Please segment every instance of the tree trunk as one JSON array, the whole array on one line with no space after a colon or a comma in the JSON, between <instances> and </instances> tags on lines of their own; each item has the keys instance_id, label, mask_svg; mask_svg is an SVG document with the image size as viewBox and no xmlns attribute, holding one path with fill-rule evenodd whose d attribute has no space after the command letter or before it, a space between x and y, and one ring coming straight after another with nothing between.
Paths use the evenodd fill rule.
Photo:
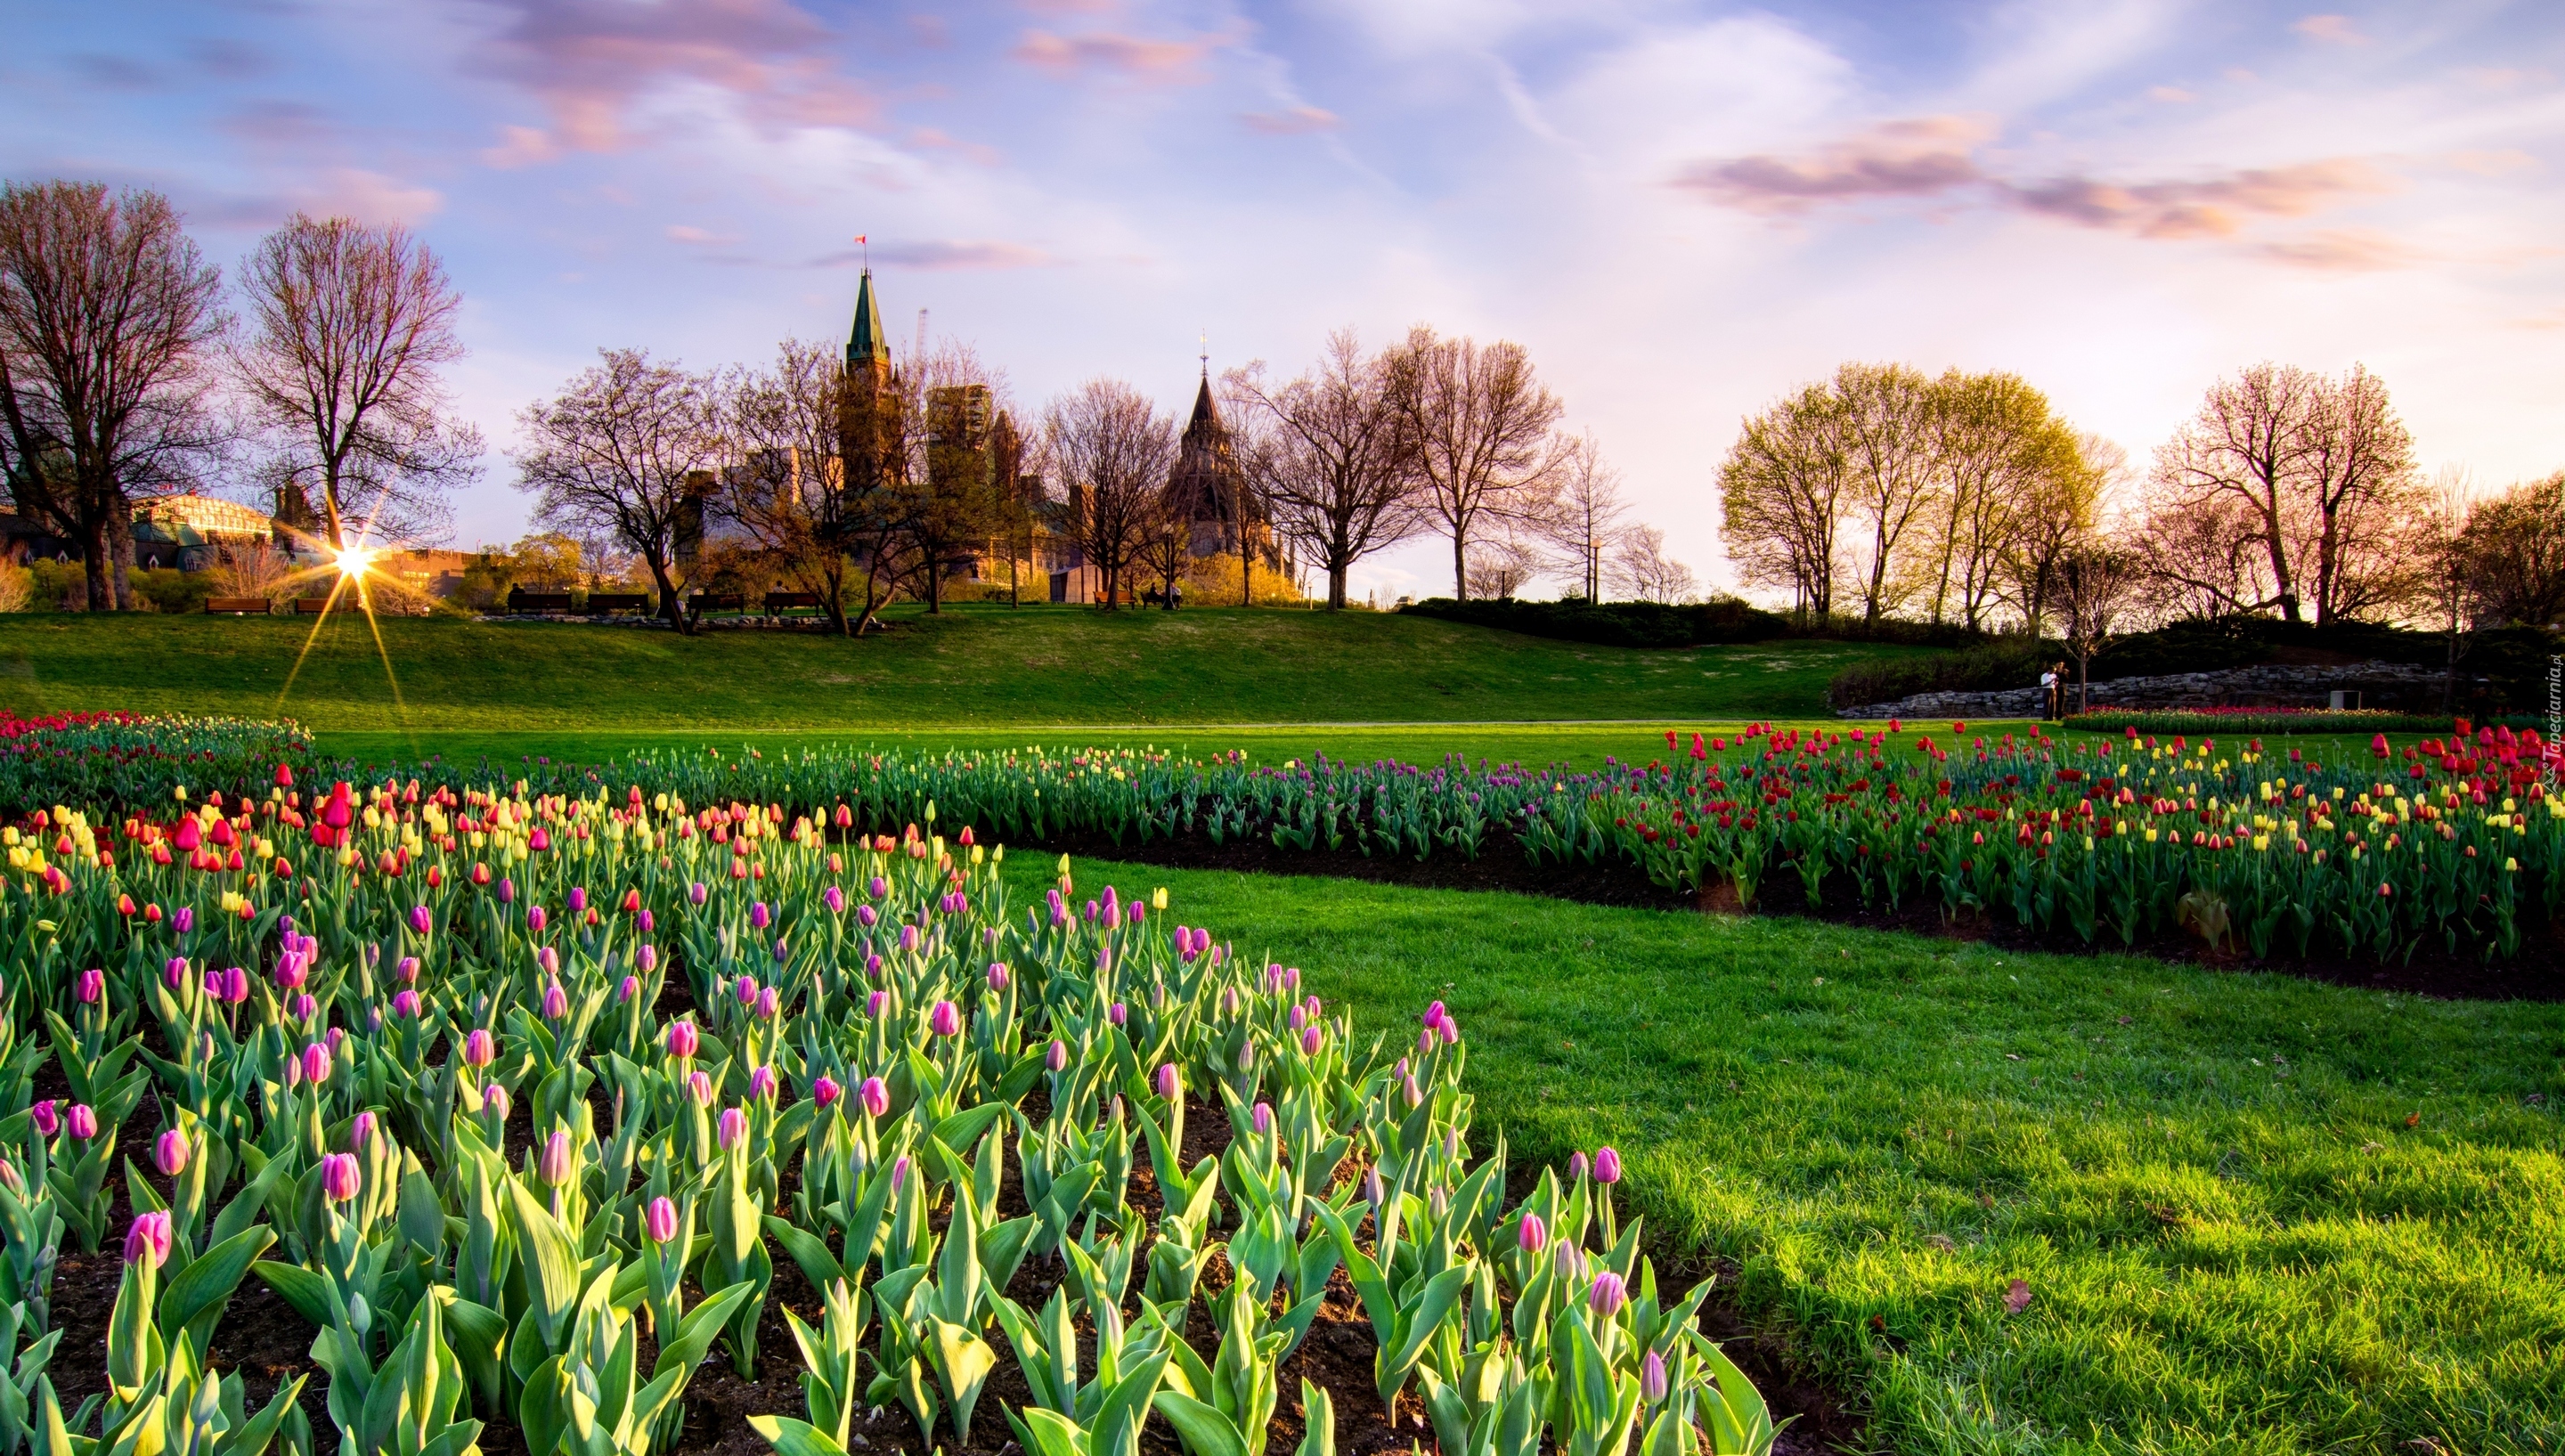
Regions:
<instances>
[{"instance_id":1,"label":"tree trunk","mask_svg":"<svg viewBox=\"0 0 2565 1456\"><path fill-rule=\"evenodd\" d=\"M100 517L89 524L84 563L88 609L94 612L112 610L114 601L112 575L114 568L107 521Z\"/></svg>"},{"instance_id":2,"label":"tree trunk","mask_svg":"<svg viewBox=\"0 0 2565 1456\"><path fill-rule=\"evenodd\" d=\"M131 580L135 560L129 509L119 505L112 514L110 532L111 549L113 554L113 579L117 609L126 611L135 610Z\"/></svg>"},{"instance_id":3,"label":"tree trunk","mask_svg":"<svg viewBox=\"0 0 2565 1456\"><path fill-rule=\"evenodd\" d=\"M645 556L645 562L659 591L660 599L660 612L681 635L693 635L694 631L685 610L685 604L670 576L665 563L654 556Z\"/></svg>"},{"instance_id":4,"label":"tree trunk","mask_svg":"<svg viewBox=\"0 0 2565 1456\"><path fill-rule=\"evenodd\" d=\"M1466 551L1465 532L1460 526L1454 526L1454 552L1456 583L1456 601L1466 603L1469 599L1466 577Z\"/></svg>"}]
</instances>

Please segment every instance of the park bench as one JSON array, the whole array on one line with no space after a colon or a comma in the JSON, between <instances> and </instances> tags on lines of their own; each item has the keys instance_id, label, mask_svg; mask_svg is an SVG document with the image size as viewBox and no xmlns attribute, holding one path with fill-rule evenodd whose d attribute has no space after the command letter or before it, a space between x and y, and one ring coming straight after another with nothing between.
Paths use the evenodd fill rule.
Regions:
<instances>
[{"instance_id":1,"label":"park bench","mask_svg":"<svg viewBox=\"0 0 2565 1456\"><path fill-rule=\"evenodd\" d=\"M600 593L590 592L585 603L589 614L602 614L618 611L631 611L646 612L650 606L648 595L639 593Z\"/></svg>"},{"instance_id":2,"label":"park bench","mask_svg":"<svg viewBox=\"0 0 2565 1456\"><path fill-rule=\"evenodd\" d=\"M294 609L297 614L322 614L329 610L333 599L326 597L305 597L294 599Z\"/></svg>"},{"instance_id":3,"label":"park bench","mask_svg":"<svg viewBox=\"0 0 2565 1456\"><path fill-rule=\"evenodd\" d=\"M780 615L788 610L799 609L817 610L820 605L817 594L794 592L769 592L765 597L765 610L767 615Z\"/></svg>"},{"instance_id":4,"label":"park bench","mask_svg":"<svg viewBox=\"0 0 2565 1456\"><path fill-rule=\"evenodd\" d=\"M692 613L699 617L709 611L726 611L737 612L745 609L745 597L738 594L708 594L698 593L689 599L689 607Z\"/></svg>"},{"instance_id":5,"label":"park bench","mask_svg":"<svg viewBox=\"0 0 2565 1456\"><path fill-rule=\"evenodd\" d=\"M270 614L271 607L269 602L262 598L208 598L204 610L209 614L263 615Z\"/></svg>"},{"instance_id":6,"label":"park bench","mask_svg":"<svg viewBox=\"0 0 2565 1456\"><path fill-rule=\"evenodd\" d=\"M517 590L511 593L508 605L511 613L569 612L572 607L572 599L569 593L533 593Z\"/></svg>"}]
</instances>

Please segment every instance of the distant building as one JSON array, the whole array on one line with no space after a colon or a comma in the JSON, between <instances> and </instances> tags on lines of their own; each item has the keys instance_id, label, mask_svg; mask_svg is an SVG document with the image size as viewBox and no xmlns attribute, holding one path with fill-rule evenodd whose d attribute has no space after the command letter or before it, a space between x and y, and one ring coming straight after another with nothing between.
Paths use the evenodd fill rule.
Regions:
<instances>
[{"instance_id":1,"label":"distant building","mask_svg":"<svg viewBox=\"0 0 2565 1456\"><path fill-rule=\"evenodd\" d=\"M1192 414L1182 437L1178 457L1167 486L1167 505L1192 524L1191 553L1195 559L1249 556L1262 570L1295 576L1296 566L1281 546L1237 459L1232 433L1221 419L1209 380L1206 360Z\"/></svg>"},{"instance_id":2,"label":"distant building","mask_svg":"<svg viewBox=\"0 0 2565 1456\"><path fill-rule=\"evenodd\" d=\"M441 600L452 598L460 588L465 570L473 562L472 554L451 550L404 549L379 551L373 559L372 570L416 596Z\"/></svg>"},{"instance_id":3,"label":"distant building","mask_svg":"<svg viewBox=\"0 0 2565 1456\"><path fill-rule=\"evenodd\" d=\"M263 512L228 500L190 493L150 499L135 505L132 526L136 567L201 571L215 565L223 548L274 542L277 534L276 519Z\"/></svg>"}]
</instances>

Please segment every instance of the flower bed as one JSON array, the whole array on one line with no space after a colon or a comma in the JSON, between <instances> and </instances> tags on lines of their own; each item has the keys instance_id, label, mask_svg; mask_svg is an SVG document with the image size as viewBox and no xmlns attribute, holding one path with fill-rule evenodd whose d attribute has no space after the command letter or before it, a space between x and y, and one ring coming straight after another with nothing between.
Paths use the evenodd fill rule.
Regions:
<instances>
[{"instance_id":1,"label":"flower bed","mask_svg":"<svg viewBox=\"0 0 2565 1456\"><path fill-rule=\"evenodd\" d=\"M30 719L0 709L0 805L34 810L58 803L97 806L167 802L175 785L192 781L239 785L263 782L280 764L308 770L319 761L309 734L296 723L117 712L59 714Z\"/></svg>"},{"instance_id":2,"label":"flower bed","mask_svg":"<svg viewBox=\"0 0 2565 1456\"><path fill-rule=\"evenodd\" d=\"M2447 715L2428 715L2379 710L2343 710L2277 707L2222 707L2175 710L2102 709L2069 717L2068 727L2113 734L2131 731L2162 736L2212 734L2301 734L2449 733L2453 722Z\"/></svg>"},{"instance_id":3,"label":"flower bed","mask_svg":"<svg viewBox=\"0 0 2565 1456\"><path fill-rule=\"evenodd\" d=\"M1694 1321L1710 1288L1660 1289L1636 1226L1614 1216L1615 1155L1511 1177L1503 1141L1475 1142L1460 1027L1436 1004L1415 1034L1365 1042L1281 965L1264 965L1110 886L1082 900L1065 857L1042 902L1018 905L974 832L857 834L848 808L820 818L738 801L698 808L667 790L573 797L342 784L308 805L290 788L102 827L66 807L12 826L0 935L12 947L0 1031L0 1333L21 1401L0 1400L0 1451L29 1433L41 1450L314 1451L316 1415L342 1451L462 1456L481 1440L599 1456L708 1445L703 1409L739 1417L792 1456L876 1445L1123 1456L1173 1440L1195 1456L1256 1456L1278 1429L1306 1453L1393 1448L1426 1423L1448 1451L1764 1451L1774 1435L1762 1399ZM309 1326L314 1372L253 1390L239 1306ZM121 1241L112 1303L54 1285ZM777 1374L774 1302L799 1359L800 1385Z\"/></svg>"}]
</instances>

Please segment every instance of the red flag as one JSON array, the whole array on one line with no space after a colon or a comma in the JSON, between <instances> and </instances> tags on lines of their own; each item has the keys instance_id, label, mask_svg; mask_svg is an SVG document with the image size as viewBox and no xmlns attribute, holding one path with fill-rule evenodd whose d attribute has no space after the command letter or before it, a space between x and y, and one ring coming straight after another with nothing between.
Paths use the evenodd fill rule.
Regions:
<instances>
[{"instance_id":1,"label":"red flag","mask_svg":"<svg viewBox=\"0 0 2565 1456\"><path fill-rule=\"evenodd\" d=\"M867 242L867 235L856 235L853 240L859 244L863 244Z\"/></svg>"}]
</instances>

